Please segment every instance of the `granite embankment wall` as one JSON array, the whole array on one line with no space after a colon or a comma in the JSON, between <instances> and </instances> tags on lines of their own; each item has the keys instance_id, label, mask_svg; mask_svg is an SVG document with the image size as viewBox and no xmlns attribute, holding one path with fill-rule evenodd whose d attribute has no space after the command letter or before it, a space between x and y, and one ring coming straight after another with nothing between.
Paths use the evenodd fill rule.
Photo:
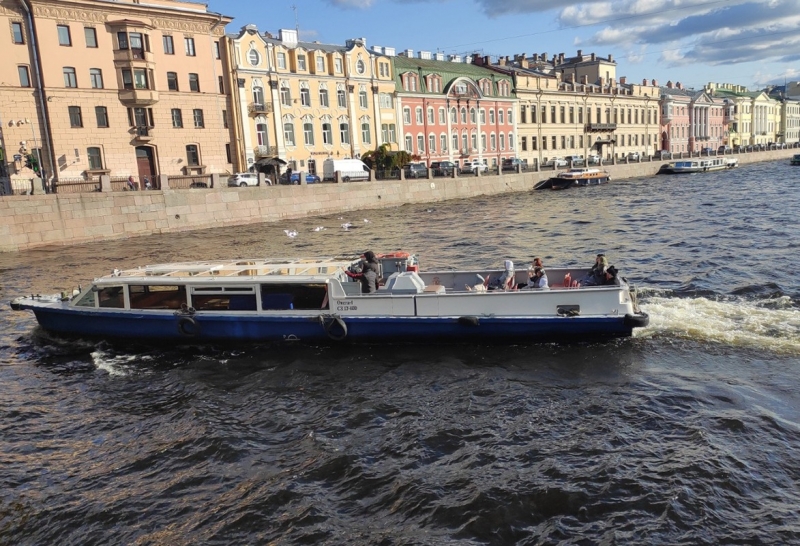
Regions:
<instances>
[{"instance_id":1,"label":"granite embankment wall","mask_svg":"<svg viewBox=\"0 0 800 546\"><path fill-rule=\"evenodd\" d=\"M485 176L343 183L290 186L262 186L250 188L232 188L92 193L53 195L28 195L0 197L0 253L46 246L75 244L92 241L228 226L251 224L361 210L395 207L407 204L432 202L529 190L540 180L552 176L552 170ZM666 161L605 165L613 180L654 175ZM787 159L798 150L787 149L737 155L740 164Z\"/></svg>"}]
</instances>

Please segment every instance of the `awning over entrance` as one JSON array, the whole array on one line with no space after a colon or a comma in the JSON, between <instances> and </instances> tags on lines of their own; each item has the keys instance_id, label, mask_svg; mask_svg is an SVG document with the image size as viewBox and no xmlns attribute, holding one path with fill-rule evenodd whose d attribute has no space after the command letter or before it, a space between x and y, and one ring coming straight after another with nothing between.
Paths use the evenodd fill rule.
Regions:
<instances>
[{"instance_id":1,"label":"awning over entrance","mask_svg":"<svg viewBox=\"0 0 800 546\"><path fill-rule=\"evenodd\" d=\"M254 163L257 165L267 165L276 166L285 165L288 163L278 157L273 157L271 158L261 158Z\"/></svg>"}]
</instances>

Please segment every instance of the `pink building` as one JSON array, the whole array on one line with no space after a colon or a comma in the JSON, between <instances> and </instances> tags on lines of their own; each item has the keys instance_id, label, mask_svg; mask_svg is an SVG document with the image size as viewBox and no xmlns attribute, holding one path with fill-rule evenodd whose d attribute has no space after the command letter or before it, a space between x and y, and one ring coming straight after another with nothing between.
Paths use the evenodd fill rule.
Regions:
<instances>
[{"instance_id":1,"label":"pink building","mask_svg":"<svg viewBox=\"0 0 800 546\"><path fill-rule=\"evenodd\" d=\"M710 149L716 151L720 145L725 144L726 124L725 114L726 106L723 99L714 97L706 90L697 91L693 89L686 89L678 82L674 84L670 81L660 91L661 120L660 135L661 149L673 153L698 152Z\"/></svg>"}]
</instances>

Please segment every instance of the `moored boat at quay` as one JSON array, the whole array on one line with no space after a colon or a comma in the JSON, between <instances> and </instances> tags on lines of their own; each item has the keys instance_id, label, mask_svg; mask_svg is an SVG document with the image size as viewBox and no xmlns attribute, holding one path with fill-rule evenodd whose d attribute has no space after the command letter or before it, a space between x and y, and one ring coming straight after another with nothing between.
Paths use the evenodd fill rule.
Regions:
<instances>
[{"instance_id":1,"label":"moored boat at quay","mask_svg":"<svg viewBox=\"0 0 800 546\"><path fill-rule=\"evenodd\" d=\"M535 185L533 189L537 190L542 189L549 189L560 190L575 186L584 186L604 184L610 182L610 176L608 172L597 168L573 168L567 171L563 171L559 173L554 177L541 181Z\"/></svg>"},{"instance_id":2,"label":"moored boat at quay","mask_svg":"<svg viewBox=\"0 0 800 546\"><path fill-rule=\"evenodd\" d=\"M665 174L687 174L716 171L738 167L738 158L717 157L705 159L694 159L682 161L678 161L663 165L659 172Z\"/></svg>"},{"instance_id":3,"label":"moored boat at quay","mask_svg":"<svg viewBox=\"0 0 800 546\"><path fill-rule=\"evenodd\" d=\"M515 342L607 339L630 336L634 328L648 325L648 316L638 309L635 289L619 274L609 285L574 288L569 279L581 279L589 270L577 268L547 269L552 289L488 290L471 289L478 275L489 280L503 272L483 269L420 272L416 257L402 252L378 256L385 283L375 292L363 294L361 282L354 279L361 257L278 260L253 259L162 264L120 271L96 279L73 295L29 295L10 302L14 310L32 310L42 328L55 334L113 339L161 340L191 343L234 341L372 342L463 340L478 341L511 340ZM518 271L510 286L527 282L527 271Z\"/></svg>"},{"instance_id":4,"label":"moored boat at quay","mask_svg":"<svg viewBox=\"0 0 800 546\"><path fill-rule=\"evenodd\" d=\"M793 155L790 161L790 165L791 165L795 166L800 165L800 154L797 154Z\"/></svg>"}]
</instances>

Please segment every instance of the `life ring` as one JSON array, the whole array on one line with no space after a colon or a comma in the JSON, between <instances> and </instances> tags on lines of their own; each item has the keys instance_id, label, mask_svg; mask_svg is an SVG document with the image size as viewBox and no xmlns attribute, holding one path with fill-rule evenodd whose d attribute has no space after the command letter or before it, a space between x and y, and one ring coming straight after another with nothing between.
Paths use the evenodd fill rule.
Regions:
<instances>
[{"instance_id":1,"label":"life ring","mask_svg":"<svg viewBox=\"0 0 800 546\"><path fill-rule=\"evenodd\" d=\"M347 337L348 333L347 325L341 317L337 315L320 315L319 319L327 336L334 341L342 341ZM341 331L340 333L334 332L334 325L338 326Z\"/></svg>"},{"instance_id":2,"label":"life ring","mask_svg":"<svg viewBox=\"0 0 800 546\"><path fill-rule=\"evenodd\" d=\"M193 337L197 335L200 331L200 327L197 322L193 317L187 316L182 316L178 321L177 326L179 333L185 336L189 337Z\"/></svg>"},{"instance_id":3,"label":"life ring","mask_svg":"<svg viewBox=\"0 0 800 546\"><path fill-rule=\"evenodd\" d=\"M402 251L397 252L382 254L377 255L379 258L394 259L405 259L410 257L410 253Z\"/></svg>"}]
</instances>

